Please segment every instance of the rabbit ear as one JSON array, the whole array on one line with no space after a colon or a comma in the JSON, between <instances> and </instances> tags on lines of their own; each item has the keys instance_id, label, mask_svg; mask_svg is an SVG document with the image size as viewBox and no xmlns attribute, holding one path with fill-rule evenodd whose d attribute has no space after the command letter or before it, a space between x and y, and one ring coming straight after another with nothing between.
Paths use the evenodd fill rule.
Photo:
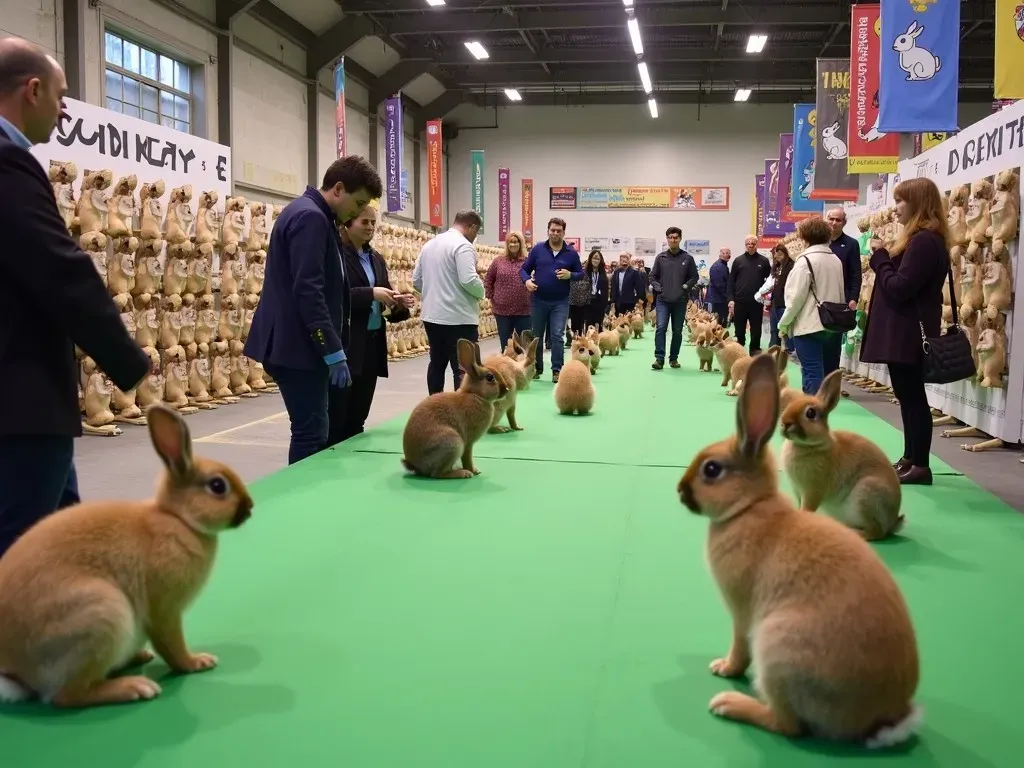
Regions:
<instances>
[{"instance_id":1,"label":"rabbit ear","mask_svg":"<svg viewBox=\"0 0 1024 768\"><path fill-rule=\"evenodd\" d=\"M837 405L840 399L841 393L841 371L837 370L829 374L824 380L820 386L818 391L816 397L822 401L824 405L824 409L826 414L830 413Z\"/></svg>"},{"instance_id":2,"label":"rabbit ear","mask_svg":"<svg viewBox=\"0 0 1024 768\"><path fill-rule=\"evenodd\" d=\"M913 20L907 30L906 34L913 34L918 25L916 20Z\"/></svg>"},{"instance_id":3,"label":"rabbit ear","mask_svg":"<svg viewBox=\"0 0 1024 768\"><path fill-rule=\"evenodd\" d=\"M914 25L916 28L911 35L913 38L917 38L923 31L923 27L917 27L917 22L914 22Z\"/></svg>"},{"instance_id":4,"label":"rabbit ear","mask_svg":"<svg viewBox=\"0 0 1024 768\"><path fill-rule=\"evenodd\" d=\"M192 467L192 457L191 440L188 428L181 416L175 410L158 403L147 409L146 416L151 440L156 451L173 477L181 478L187 475Z\"/></svg>"},{"instance_id":5,"label":"rabbit ear","mask_svg":"<svg viewBox=\"0 0 1024 768\"><path fill-rule=\"evenodd\" d=\"M769 355L758 355L750 365L744 382L737 409L737 434L739 450L744 458L751 460L757 457L773 435L779 415L779 384L774 362Z\"/></svg>"},{"instance_id":6,"label":"rabbit ear","mask_svg":"<svg viewBox=\"0 0 1024 768\"><path fill-rule=\"evenodd\" d=\"M531 339L526 354L526 364L529 365L535 363L539 339Z\"/></svg>"},{"instance_id":7,"label":"rabbit ear","mask_svg":"<svg viewBox=\"0 0 1024 768\"><path fill-rule=\"evenodd\" d=\"M475 363L478 352L470 341L463 339L459 339L457 345L457 353L460 366L467 375L475 375Z\"/></svg>"}]
</instances>

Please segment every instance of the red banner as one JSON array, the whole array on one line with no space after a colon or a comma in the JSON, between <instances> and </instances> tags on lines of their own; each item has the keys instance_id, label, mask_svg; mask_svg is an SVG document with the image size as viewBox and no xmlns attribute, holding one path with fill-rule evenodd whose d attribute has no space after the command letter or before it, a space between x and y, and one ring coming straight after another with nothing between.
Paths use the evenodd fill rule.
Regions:
<instances>
[{"instance_id":1,"label":"red banner","mask_svg":"<svg viewBox=\"0 0 1024 768\"><path fill-rule=\"evenodd\" d=\"M878 129L881 46L880 5L852 5L851 32L850 91L847 174L896 173L899 155L900 134L879 133Z\"/></svg>"},{"instance_id":2,"label":"red banner","mask_svg":"<svg viewBox=\"0 0 1024 768\"><path fill-rule=\"evenodd\" d=\"M532 247L533 243L534 215L534 183L533 179L523 179L521 183L522 205L522 222L523 234L527 247Z\"/></svg>"},{"instance_id":3,"label":"red banner","mask_svg":"<svg viewBox=\"0 0 1024 768\"><path fill-rule=\"evenodd\" d=\"M443 203L442 170L442 120L430 120L426 125L428 160L427 170L428 180L429 225L435 227L443 226L442 207Z\"/></svg>"}]
</instances>

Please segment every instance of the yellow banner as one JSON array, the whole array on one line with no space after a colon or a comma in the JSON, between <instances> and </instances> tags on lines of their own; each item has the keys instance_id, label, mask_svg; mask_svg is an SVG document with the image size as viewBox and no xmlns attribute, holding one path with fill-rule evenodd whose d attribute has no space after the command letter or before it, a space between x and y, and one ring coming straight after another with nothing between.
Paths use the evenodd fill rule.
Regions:
<instances>
[{"instance_id":1,"label":"yellow banner","mask_svg":"<svg viewBox=\"0 0 1024 768\"><path fill-rule=\"evenodd\" d=\"M1024 4L1019 0L995 0L995 63L994 94L996 99L1024 99Z\"/></svg>"},{"instance_id":2,"label":"yellow banner","mask_svg":"<svg viewBox=\"0 0 1024 768\"><path fill-rule=\"evenodd\" d=\"M949 133L923 133L921 136L921 146L922 152L931 149L944 141L949 137Z\"/></svg>"}]
</instances>

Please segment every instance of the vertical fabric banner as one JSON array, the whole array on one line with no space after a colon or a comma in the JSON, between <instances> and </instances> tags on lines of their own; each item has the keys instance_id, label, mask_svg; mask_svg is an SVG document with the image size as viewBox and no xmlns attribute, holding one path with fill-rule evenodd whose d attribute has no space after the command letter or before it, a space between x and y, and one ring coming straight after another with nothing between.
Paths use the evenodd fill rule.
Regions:
<instances>
[{"instance_id":1,"label":"vertical fabric banner","mask_svg":"<svg viewBox=\"0 0 1024 768\"><path fill-rule=\"evenodd\" d=\"M815 104L796 104L794 108L794 120L792 173L790 182L792 209L794 213L808 216L821 213L823 205L812 200L810 194L813 189L814 159L814 147L816 135L815 123L816 119Z\"/></svg>"},{"instance_id":2,"label":"vertical fabric banner","mask_svg":"<svg viewBox=\"0 0 1024 768\"><path fill-rule=\"evenodd\" d=\"M336 105L335 119L336 127L336 143L337 157L341 158L347 156L345 81L344 56L342 57L334 69L334 86Z\"/></svg>"},{"instance_id":3,"label":"vertical fabric banner","mask_svg":"<svg viewBox=\"0 0 1024 768\"><path fill-rule=\"evenodd\" d=\"M483 221L485 217L484 204L484 169L485 155L484 150L471 150L470 169L470 192L471 208L479 214ZM481 226L480 233L484 231L483 225Z\"/></svg>"},{"instance_id":4,"label":"vertical fabric banner","mask_svg":"<svg viewBox=\"0 0 1024 768\"><path fill-rule=\"evenodd\" d=\"M996 99L1024 99L1024 2L1020 0L995 0L995 63L994 94Z\"/></svg>"},{"instance_id":5,"label":"vertical fabric banner","mask_svg":"<svg viewBox=\"0 0 1024 768\"><path fill-rule=\"evenodd\" d=\"M848 131L849 156L847 162L847 173L852 174L879 173L895 173L898 167L900 135L881 133L878 128L879 102L879 76L881 29L879 5L852 5L851 35L850 117Z\"/></svg>"},{"instance_id":6,"label":"vertical fabric banner","mask_svg":"<svg viewBox=\"0 0 1024 768\"><path fill-rule=\"evenodd\" d=\"M960 0L884 0L881 4L881 24L883 32L881 42L879 130L886 133L902 133L952 131L957 130L960 23Z\"/></svg>"},{"instance_id":7,"label":"vertical fabric banner","mask_svg":"<svg viewBox=\"0 0 1024 768\"><path fill-rule=\"evenodd\" d=\"M400 96L394 96L387 99L385 103L385 150L386 180L385 179L387 212L391 213L400 212L403 205L401 183L402 153L404 138L402 120L402 109Z\"/></svg>"},{"instance_id":8,"label":"vertical fabric banner","mask_svg":"<svg viewBox=\"0 0 1024 768\"><path fill-rule=\"evenodd\" d=\"M522 209L522 225L523 235L526 247L532 247L533 243L534 215L534 183L533 179L523 179L521 183L522 189L521 199Z\"/></svg>"},{"instance_id":9,"label":"vertical fabric banner","mask_svg":"<svg viewBox=\"0 0 1024 768\"><path fill-rule=\"evenodd\" d=\"M793 212L793 190L793 167L795 152L793 133L780 134L779 141L779 190L780 226L784 227L787 233L795 230L797 223L811 214Z\"/></svg>"},{"instance_id":10,"label":"vertical fabric banner","mask_svg":"<svg viewBox=\"0 0 1024 768\"><path fill-rule=\"evenodd\" d=\"M823 58L817 60L817 82L816 87L814 161L812 199L827 201L849 201L856 202L859 196L859 183L857 177L847 173L848 148L847 144L850 98L850 59Z\"/></svg>"},{"instance_id":11,"label":"vertical fabric banner","mask_svg":"<svg viewBox=\"0 0 1024 768\"><path fill-rule=\"evenodd\" d=\"M429 225L433 227L441 227L443 223L442 207L443 203L443 190L442 185L443 171L442 164L443 160L442 145L442 120L430 120L426 125L428 164L427 163L428 188Z\"/></svg>"},{"instance_id":12,"label":"vertical fabric banner","mask_svg":"<svg viewBox=\"0 0 1024 768\"><path fill-rule=\"evenodd\" d=\"M504 242L510 229L511 210L510 189L510 169L506 168L499 168L498 173L499 215L499 227L498 238L499 242Z\"/></svg>"},{"instance_id":13,"label":"vertical fabric banner","mask_svg":"<svg viewBox=\"0 0 1024 768\"><path fill-rule=\"evenodd\" d=\"M780 179L781 175L781 162L779 158L765 160L764 186L763 193L764 225L763 234L768 237L780 237L792 230L792 224L785 228L781 219Z\"/></svg>"},{"instance_id":14,"label":"vertical fabric banner","mask_svg":"<svg viewBox=\"0 0 1024 768\"><path fill-rule=\"evenodd\" d=\"M765 174L756 174L755 180L756 216L755 235L759 240L763 236L765 227L765 211L764 200Z\"/></svg>"}]
</instances>

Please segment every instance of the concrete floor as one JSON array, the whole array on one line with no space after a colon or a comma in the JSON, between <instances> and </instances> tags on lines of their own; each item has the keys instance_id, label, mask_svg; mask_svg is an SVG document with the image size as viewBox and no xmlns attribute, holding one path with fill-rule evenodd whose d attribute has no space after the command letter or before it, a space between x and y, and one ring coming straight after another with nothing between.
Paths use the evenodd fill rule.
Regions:
<instances>
[{"instance_id":1,"label":"concrete floor","mask_svg":"<svg viewBox=\"0 0 1024 768\"><path fill-rule=\"evenodd\" d=\"M289 429L286 413L279 395L264 395L254 399L244 399L237 404L188 416L188 423L192 431L196 453L229 463L248 483L286 466ZM82 499L117 498L144 498L151 494L161 464L151 449L146 428L124 425L124 434L116 438L85 437L77 441L76 456ZM1003 450L976 454L961 450L959 444L978 440L942 439L941 428L936 428L933 453L1017 510L1024 511L1024 467L1019 461L1021 454L1016 450ZM379 382L368 427L381 423L410 410L426 395L425 377L427 358L422 356L390 364L391 377ZM899 428L900 424L899 409L884 397L849 387L852 399ZM484 356L497 350L497 340L492 338L482 344Z\"/></svg>"}]
</instances>

